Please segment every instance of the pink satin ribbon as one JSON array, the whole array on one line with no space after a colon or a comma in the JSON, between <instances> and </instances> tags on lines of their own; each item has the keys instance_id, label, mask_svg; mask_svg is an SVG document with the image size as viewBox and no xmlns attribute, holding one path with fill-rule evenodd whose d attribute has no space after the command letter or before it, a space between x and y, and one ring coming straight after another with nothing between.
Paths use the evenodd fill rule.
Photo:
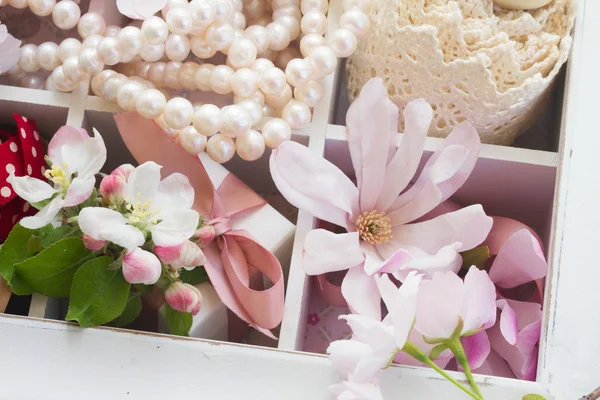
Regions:
<instances>
[{"instance_id":1,"label":"pink satin ribbon","mask_svg":"<svg viewBox=\"0 0 600 400\"><path fill-rule=\"evenodd\" d=\"M256 241L248 231L233 229L232 219L240 213L266 205L263 199L231 173L227 176L216 191L199 158L191 155L168 139L159 126L135 113L115 115L115 120L124 142L138 163L153 161L163 166L163 177L175 172L185 174L196 191L194 207L201 215L206 216L218 235L215 241L203 249L207 258L206 271L221 300L232 311L251 326L271 338L276 338L270 331L282 322L284 307L284 288L282 268L275 256ZM266 290L261 290L263 273L274 285Z\"/></svg>"}]
</instances>

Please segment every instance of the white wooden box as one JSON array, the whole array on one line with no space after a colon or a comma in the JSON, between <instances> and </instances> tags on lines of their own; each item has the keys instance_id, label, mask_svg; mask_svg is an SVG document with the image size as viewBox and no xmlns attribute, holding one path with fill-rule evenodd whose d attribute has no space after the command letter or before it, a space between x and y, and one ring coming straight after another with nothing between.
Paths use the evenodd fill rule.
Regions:
<instances>
[{"instance_id":1,"label":"white wooden box","mask_svg":"<svg viewBox=\"0 0 600 400\"><path fill-rule=\"evenodd\" d=\"M595 131L597 122L595 100L600 90L600 58L596 50L600 26L600 1L581 1L565 88L558 151L552 152L486 145L482 146L481 157L471 178L458 195L461 200L482 202L488 212L511 216L542 229L550 265L546 286L543 327L537 383L482 376L476 377L487 400L518 400L526 393L537 393L556 399L577 399L600 385L600 365L595 358L600 352L600 310L596 305L597 282L600 275L594 250L597 246L596 228L600 225L598 206L600 182L595 176L600 138ZM0 315L0 399L79 398L83 392L87 398L154 398L196 395L214 399L330 399L327 386L340 380L323 355L301 354L311 286L301 266L301 251L306 233L316 224L313 217L302 211L298 214L296 234L286 294L286 307L277 350L192 339L182 339L156 334L143 334L105 328L81 329L64 322ZM109 138L116 138L111 113L119 108L88 94L85 84L72 94L60 94L34 90L0 86L0 121L8 120L13 112L31 114L49 133L65 123L77 126L95 126ZM347 170L349 164L344 127L333 125L340 72L326 80L326 94L309 127L293 137ZM383 387L388 399L465 399L464 395L432 371L420 368L394 366L383 373ZM225 166L260 194L274 191L265 156L250 169L241 160L235 159ZM114 155L107 167L114 167L126 158L120 140L109 140L109 153ZM341 1L334 0L329 27L335 27ZM43 316L46 309L34 301L30 314ZM432 138L427 140L426 151L434 151L442 141ZM64 378L69 376L69 389L65 392Z\"/></svg>"}]
</instances>

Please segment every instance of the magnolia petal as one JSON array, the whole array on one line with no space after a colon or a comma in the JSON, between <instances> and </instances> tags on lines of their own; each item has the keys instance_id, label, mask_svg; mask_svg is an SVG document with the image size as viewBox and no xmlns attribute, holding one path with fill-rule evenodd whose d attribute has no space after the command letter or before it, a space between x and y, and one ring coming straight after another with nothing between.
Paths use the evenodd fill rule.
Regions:
<instances>
[{"instance_id":1,"label":"magnolia petal","mask_svg":"<svg viewBox=\"0 0 600 400\"><path fill-rule=\"evenodd\" d=\"M384 268L379 271L393 274L397 280L404 281L406 277L412 270L424 275L427 279L431 279L436 272L442 272L451 271L457 273L461 267L462 263L462 258L457 249L463 245L459 243L455 243L442 247L436 254L429 254L418 248L413 246L405 246L405 249L411 257L410 261L399 268Z\"/></svg>"},{"instance_id":2,"label":"magnolia petal","mask_svg":"<svg viewBox=\"0 0 600 400\"><path fill-rule=\"evenodd\" d=\"M82 209L79 215L78 222L79 226L83 233L95 240L105 240L116 244L130 251L144 244L145 240L143 233L138 229L127 224L128 220L121 214L116 211L107 208L97 207L87 207Z\"/></svg>"},{"instance_id":3,"label":"magnolia petal","mask_svg":"<svg viewBox=\"0 0 600 400\"><path fill-rule=\"evenodd\" d=\"M496 290L486 271L480 270L473 265L469 270L464 279L464 295L460 315L464 323L463 332L464 333L482 328L488 321L496 319Z\"/></svg>"},{"instance_id":4,"label":"magnolia petal","mask_svg":"<svg viewBox=\"0 0 600 400\"><path fill-rule=\"evenodd\" d=\"M106 161L107 157L107 150L104 142L98 131L94 129L94 138L86 138L81 147L81 153L79 157L84 160L78 169L78 177L83 178L93 177L100 172Z\"/></svg>"},{"instance_id":5,"label":"magnolia petal","mask_svg":"<svg viewBox=\"0 0 600 400\"><path fill-rule=\"evenodd\" d=\"M498 377L515 378L514 374L506 362L493 350L491 350L488 356L480 367L473 371L479 374L485 375L489 375Z\"/></svg>"},{"instance_id":6,"label":"magnolia petal","mask_svg":"<svg viewBox=\"0 0 600 400\"><path fill-rule=\"evenodd\" d=\"M394 336L394 331L395 327L386 324L378 320L375 320L361 315L352 314L338 317L343 320L344 318L352 330L354 339L367 344L372 348L374 352L383 356L383 359L388 358L397 348Z\"/></svg>"},{"instance_id":7,"label":"magnolia petal","mask_svg":"<svg viewBox=\"0 0 600 400\"><path fill-rule=\"evenodd\" d=\"M116 1L117 7L120 13L132 19L143 19L141 15L137 12L135 7L134 4L134 0L118 0Z\"/></svg>"},{"instance_id":8,"label":"magnolia petal","mask_svg":"<svg viewBox=\"0 0 600 400\"><path fill-rule=\"evenodd\" d=\"M69 126L63 126L54 134L48 145L47 155L53 163L60 166L64 166L64 164L68 164L69 157L78 156L78 149L89 136L85 130L81 128L76 128Z\"/></svg>"},{"instance_id":9,"label":"magnolia petal","mask_svg":"<svg viewBox=\"0 0 600 400\"><path fill-rule=\"evenodd\" d=\"M191 185L189 180L185 175L178 173L173 173L160 182L158 189L157 202L159 206L168 206L188 209L192 208L194 201L195 193L194 189Z\"/></svg>"},{"instance_id":10,"label":"magnolia petal","mask_svg":"<svg viewBox=\"0 0 600 400\"><path fill-rule=\"evenodd\" d=\"M57 191L47 183L39 179L33 178L29 176L16 177L12 172L7 179L7 182L11 184L12 188L18 196L31 203L36 203L51 198Z\"/></svg>"},{"instance_id":11,"label":"magnolia petal","mask_svg":"<svg viewBox=\"0 0 600 400\"><path fill-rule=\"evenodd\" d=\"M64 206L64 201L61 197L57 197L52 200L34 216L26 217L21 220L20 223L22 226L28 229L38 229L43 227L53 222L61 208Z\"/></svg>"},{"instance_id":12,"label":"magnolia petal","mask_svg":"<svg viewBox=\"0 0 600 400\"><path fill-rule=\"evenodd\" d=\"M514 310L508 304L506 300L501 299L497 301L497 306L501 309L500 322L500 330L506 341L511 345L515 345L517 341L518 329L518 323L516 314Z\"/></svg>"},{"instance_id":13,"label":"magnolia petal","mask_svg":"<svg viewBox=\"0 0 600 400\"><path fill-rule=\"evenodd\" d=\"M394 156L387 166L385 173L385 178L381 193L377 202L376 209L381 210L387 210L400 194L407 186L416 172L421 159L428 130L430 124L433 116L433 112L431 107L423 98L409 102L403 110L405 125L405 130L400 145Z\"/></svg>"},{"instance_id":14,"label":"magnolia petal","mask_svg":"<svg viewBox=\"0 0 600 400\"><path fill-rule=\"evenodd\" d=\"M0 73L4 73L9 70L16 65L19 60L21 52L21 49L20 49L22 42L9 34L5 25L0 25L0 32L3 37L0 41Z\"/></svg>"},{"instance_id":15,"label":"magnolia petal","mask_svg":"<svg viewBox=\"0 0 600 400\"><path fill-rule=\"evenodd\" d=\"M488 247L491 255L497 255L508 240L512 235L521 230L527 230L535 237L538 243L542 243L541 239L533 229L522 223L513 219L504 217L492 216L493 222L493 226L488 236L483 244Z\"/></svg>"},{"instance_id":16,"label":"magnolia petal","mask_svg":"<svg viewBox=\"0 0 600 400\"><path fill-rule=\"evenodd\" d=\"M428 221L392 227L392 233L394 242L417 247L428 253L435 253L442 247L456 243L461 243L462 247L457 250L462 251L471 249L482 243L492 227L492 219L486 215L481 205L477 204L463 208L459 211L448 213Z\"/></svg>"},{"instance_id":17,"label":"magnolia petal","mask_svg":"<svg viewBox=\"0 0 600 400\"><path fill-rule=\"evenodd\" d=\"M87 200L91 194L94 188L95 183L95 179L93 176L88 178L84 178L76 177L70 184L65 197L65 202L64 207L70 207L75 206L80 204Z\"/></svg>"},{"instance_id":18,"label":"magnolia petal","mask_svg":"<svg viewBox=\"0 0 600 400\"><path fill-rule=\"evenodd\" d=\"M512 288L534 280L540 279L546 276L548 270L548 266L542 251L540 244L534 236L527 230L523 229L513 234L504 244L497 255L490 269L490 277L497 286L504 288Z\"/></svg>"},{"instance_id":19,"label":"magnolia petal","mask_svg":"<svg viewBox=\"0 0 600 400\"><path fill-rule=\"evenodd\" d=\"M160 182L161 175L160 174L161 166L151 161L149 161L137 167L128 177L124 192L127 199L128 197L130 202L136 202L136 198L143 202L155 198Z\"/></svg>"},{"instance_id":20,"label":"magnolia petal","mask_svg":"<svg viewBox=\"0 0 600 400\"><path fill-rule=\"evenodd\" d=\"M167 0L138 0L134 2L134 7L136 12L142 19L146 19L151 17L155 14L163 9L167 4Z\"/></svg>"},{"instance_id":21,"label":"magnolia petal","mask_svg":"<svg viewBox=\"0 0 600 400\"><path fill-rule=\"evenodd\" d=\"M465 351L470 369L475 369L481 367L489 355L491 348L487 333L483 330L472 336L460 338L461 342Z\"/></svg>"},{"instance_id":22,"label":"magnolia petal","mask_svg":"<svg viewBox=\"0 0 600 400\"><path fill-rule=\"evenodd\" d=\"M381 298L376 285L374 279L365 272L362 263L360 265L350 268L343 281L341 286L342 294L353 312L374 319L381 320Z\"/></svg>"},{"instance_id":23,"label":"magnolia petal","mask_svg":"<svg viewBox=\"0 0 600 400\"><path fill-rule=\"evenodd\" d=\"M272 154L270 160L270 168L272 177L281 194L294 206L307 211L316 217L346 228L349 215L358 210L358 190L348 177L333 164L321 157L316 155L306 147L292 141L288 141L279 146Z\"/></svg>"},{"instance_id":24,"label":"magnolia petal","mask_svg":"<svg viewBox=\"0 0 600 400\"><path fill-rule=\"evenodd\" d=\"M337 271L344 270L362 263L364 260L364 256L361 250L359 236L357 232L341 234L336 234L323 229L317 229L309 232L306 237L303 250L303 265L305 272L309 275L317 275Z\"/></svg>"},{"instance_id":25,"label":"magnolia petal","mask_svg":"<svg viewBox=\"0 0 600 400\"><path fill-rule=\"evenodd\" d=\"M152 238L155 245L162 246L173 246L179 244L193 236L198 226L199 220L199 215L197 211L187 209L173 209L167 210L163 209L159 214L159 218L163 217L161 222L149 228L152 234Z\"/></svg>"},{"instance_id":26,"label":"magnolia petal","mask_svg":"<svg viewBox=\"0 0 600 400\"><path fill-rule=\"evenodd\" d=\"M358 97L351 105L347 113L348 144L360 194L360 208L363 213L374 209L384 182L388 152L390 147L391 138L395 138L398 132L398 107L390 100L385 86L381 78L372 78L364 85Z\"/></svg>"},{"instance_id":27,"label":"magnolia petal","mask_svg":"<svg viewBox=\"0 0 600 400\"><path fill-rule=\"evenodd\" d=\"M411 254L407 250L403 249L398 249L387 259L383 263L373 262L365 265L365 272L370 275L372 275L378 272L383 273L391 273L402 268L411 262L412 258Z\"/></svg>"}]
</instances>

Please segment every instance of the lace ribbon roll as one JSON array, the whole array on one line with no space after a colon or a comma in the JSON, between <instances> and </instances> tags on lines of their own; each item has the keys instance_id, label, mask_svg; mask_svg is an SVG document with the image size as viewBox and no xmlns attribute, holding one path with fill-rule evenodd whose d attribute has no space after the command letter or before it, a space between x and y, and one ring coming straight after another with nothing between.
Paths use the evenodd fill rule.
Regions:
<instances>
[{"instance_id":1,"label":"lace ribbon roll","mask_svg":"<svg viewBox=\"0 0 600 400\"><path fill-rule=\"evenodd\" d=\"M429 132L429 136L446 137L456 125L468 119L480 134L483 143L511 145L516 137L534 123L547 102L554 79L567 59L572 41L571 32L575 16L575 0L552 0L547 6L531 11L501 9L493 4L493 0L402 0L398 2L383 0L372 0L371 14L371 31L359 43L357 51L347 62L349 96L354 99L364 84L373 76L383 77L391 98L401 109L412 100L423 97L434 107L434 119ZM400 114L400 129L403 130L403 116Z\"/></svg>"}]
</instances>

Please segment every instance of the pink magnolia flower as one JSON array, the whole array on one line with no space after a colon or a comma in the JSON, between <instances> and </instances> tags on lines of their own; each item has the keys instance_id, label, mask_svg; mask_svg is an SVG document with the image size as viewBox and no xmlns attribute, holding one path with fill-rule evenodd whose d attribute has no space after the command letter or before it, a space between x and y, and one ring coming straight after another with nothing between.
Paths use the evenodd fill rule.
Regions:
<instances>
[{"instance_id":1,"label":"pink magnolia flower","mask_svg":"<svg viewBox=\"0 0 600 400\"><path fill-rule=\"evenodd\" d=\"M117 0L117 5L119 12L128 17L133 19L137 19L141 20L149 18L164 8L167 4L167 0Z\"/></svg>"},{"instance_id":2,"label":"pink magnolia flower","mask_svg":"<svg viewBox=\"0 0 600 400\"><path fill-rule=\"evenodd\" d=\"M124 278L130 283L137 284L151 285L157 282L161 275L162 271L162 267L160 262L154 254L136 247L133 251L127 253L123 258L122 270Z\"/></svg>"},{"instance_id":3,"label":"pink magnolia flower","mask_svg":"<svg viewBox=\"0 0 600 400\"><path fill-rule=\"evenodd\" d=\"M279 190L289 202L321 219L345 228L348 233L336 234L319 228L308 233L304 246L303 265L307 275L318 275L336 271L348 270L342 285L342 292L352 310L360 314L380 319L380 298L372 275L376 273L394 273L402 280L411 269L427 273L428 269L439 270L457 270L461 263L458 251L464 251L479 245L486 237L492 222L479 204L441 215L425 222L413 223L452 195L466 181L478 158L480 141L478 134L469 123L462 123L447 137L441 149L431 156L412 188L406 189L418 168L432 114L431 107L423 100L416 100L408 104L404 111L406 125L403 140L396 148L398 109L389 99L383 81L375 78L366 83L358 98L349 109L347 119L349 148L356 177L356 185L334 165L298 143L286 142L273 152L270 161L271 174Z\"/></svg>"},{"instance_id":4,"label":"pink magnolia flower","mask_svg":"<svg viewBox=\"0 0 600 400\"><path fill-rule=\"evenodd\" d=\"M329 389L332 393L336 395L338 400L383 400L383 396L377 380L374 380L370 382L359 382L345 381L342 383L330 386Z\"/></svg>"},{"instance_id":5,"label":"pink magnolia flower","mask_svg":"<svg viewBox=\"0 0 600 400\"><path fill-rule=\"evenodd\" d=\"M180 282L174 282L169 286L165 292L165 298L168 304L174 309L181 312L190 313L197 315L200 310L202 303L202 295L199 289L194 286Z\"/></svg>"},{"instance_id":6,"label":"pink magnolia flower","mask_svg":"<svg viewBox=\"0 0 600 400\"><path fill-rule=\"evenodd\" d=\"M178 269L182 268L189 269L193 269L198 266L204 265L206 263L206 259L202 250L194 243L189 240L187 240L175 246L155 246L154 251L155 253L164 264L169 264Z\"/></svg>"},{"instance_id":7,"label":"pink magnolia flower","mask_svg":"<svg viewBox=\"0 0 600 400\"><path fill-rule=\"evenodd\" d=\"M4 73L16 65L20 57L21 52L20 49L22 42L14 37L8 33L7 27L4 25L0 25L0 74Z\"/></svg>"},{"instance_id":8,"label":"pink magnolia flower","mask_svg":"<svg viewBox=\"0 0 600 400\"><path fill-rule=\"evenodd\" d=\"M94 128L94 137L90 138L85 130L71 127L63 126L53 137L48 146L48 157L51 163L51 169L46 170L45 176L52 182L52 186L44 181L27 176L17 177L12 173L7 180L19 196L32 204L50 200L36 215L22 219L20 223L25 227L31 229L41 228L54 220L61 208L79 205L87 199L93 191L96 180L95 175L99 173L106 160L107 153L105 145L99 133ZM102 238L93 238L97 240Z\"/></svg>"},{"instance_id":9,"label":"pink magnolia flower","mask_svg":"<svg viewBox=\"0 0 600 400\"><path fill-rule=\"evenodd\" d=\"M102 240L95 240L88 236L84 234L82 238L83 241L86 248L93 251L97 251L101 249L106 245L106 241Z\"/></svg>"}]
</instances>

